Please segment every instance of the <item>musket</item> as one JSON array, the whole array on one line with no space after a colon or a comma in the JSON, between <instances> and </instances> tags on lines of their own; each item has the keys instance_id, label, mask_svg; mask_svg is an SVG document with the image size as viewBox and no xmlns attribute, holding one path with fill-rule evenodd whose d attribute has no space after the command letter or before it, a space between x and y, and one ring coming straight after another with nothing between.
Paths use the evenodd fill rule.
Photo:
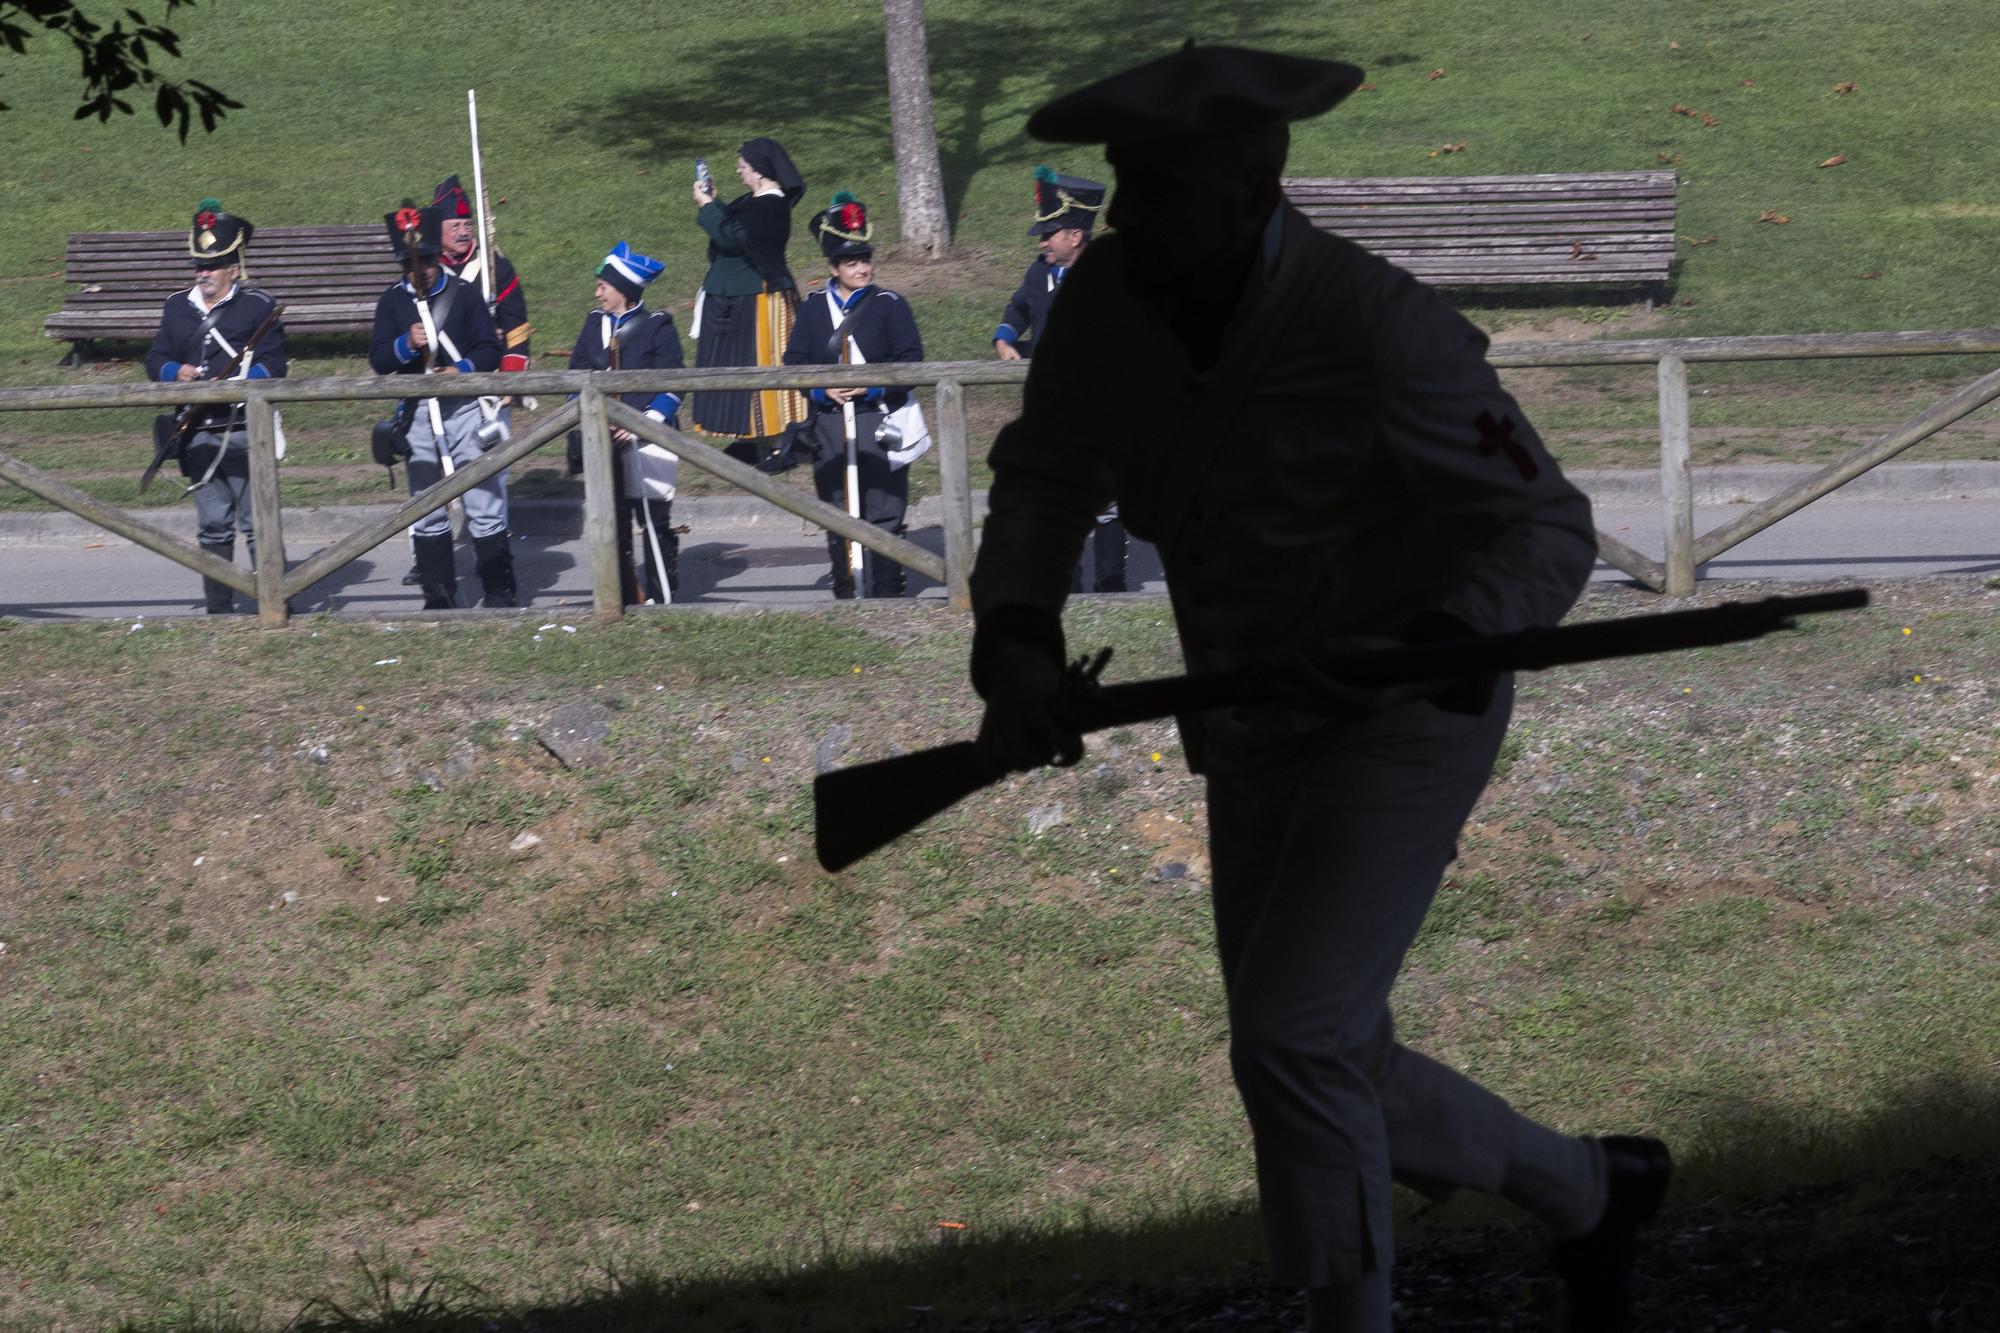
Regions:
<instances>
[{"instance_id":1,"label":"musket","mask_svg":"<svg viewBox=\"0 0 2000 1333\"><path fill-rule=\"evenodd\" d=\"M1859 608L1869 603L1866 589L1795 596L1774 596L1755 601L1341 654L1315 664L1324 674L1359 688L1474 678L1499 673L1737 642L1795 627L1799 615ZM824 869L837 873L1007 774L984 758L974 741L964 741L820 774L814 783L816 852ZM1176 715L1275 702L1295 670L1266 665L1110 685L1096 683L1111 651L1105 648L1092 662L1071 664L1051 708L1059 723L1080 734Z\"/></svg>"},{"instance_id":2,"label":"musket","mask_svg":"<svg viewBox=\"0 0 2000 1333\"><path fill-rule=\"evenodd\" d=\"M189 404L181 409L168 428L156 432L154 456L140 478L138 489L140 494L145 493L168 458L176 457L183 448L202 404ZM283 302L274 302L273 307L235 356L232 377L242 374L257 345L277 322L284 308ZM196 379L210 379L205 366Z\"/></svg>"}]
</instances>

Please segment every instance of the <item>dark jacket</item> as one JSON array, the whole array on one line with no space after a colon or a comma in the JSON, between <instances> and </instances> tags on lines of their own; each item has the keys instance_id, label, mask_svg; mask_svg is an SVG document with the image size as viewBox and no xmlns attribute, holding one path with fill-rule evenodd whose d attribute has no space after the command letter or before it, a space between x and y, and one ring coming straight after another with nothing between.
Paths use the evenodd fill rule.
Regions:
<instances>
[{"instance_id":1,"label":"dark jacket","mask_svg":"<svg viewBox=\"0 0 2000 1333\"><path fill-rule=\"evenodd\" d=\"M168 298L163 305L161 323L145 361L149 380L174 381L183 363L204 366L210 379L233 376L237 358L223 351L213 336L197 348L195 339L206 314L194 304L193 288ZM274 300L268 293L238 283L221 305L214 332L239 354L273 308ZM287 368L282 323L275 323L256 344L249 378L283 378ZM196 415L197 427L226 421L234 410L229 404L215 404L203 406Z\"/></svg>"},{"instance_id":2,"label":"dark jacket","mask_svg":"<svg viewBox=\"0 0 2000 1333\"><path fill-rule=\"evenodd\" d=\"M1045 326L1047 314L1066 271L1057 269L1038 257L1030 266L1020 285L1010 299L994 335L994 341L1011 343L1024 357L1032 356L1038 334Z\"/></svg>"},{"instance_id":3,"label":"dark jacket","mask_svg":"<svg viewBox=\"0 0 2000 1333\"><path fill-rule=\"evenodd\" d=\"M751 295L768 289L774 292L795 290L796 284L786 264L785 252L791 229L791 205L780 195L740 196L726 205L713 201L701 207L696 220L709 237L708 266L701 290L717 296Z\"/></svg>"},{"instance_id":4,"label":"dark jacket","mask_svg":"<svg viewBox=\"0 0 2000 1333\"><path fill-rule=\"evenodd\" d=\"M492 372L498 368L501 355L500 337L478 289L440 270L438 282L428 298L434 321L447 290L451 292L449 307L438 329L438 345L430 349L432 365L449 364L443 343L447 337L460 356L455 364L461 373ZM419 375L424 369L423 357L409 345L408 330L418 319L415 298L406 280L388 288L378 300L369 355L371 367L379 374ZM469 398L439 396L439 409L447 416L462 408ZM450 381L441 381L437 387L442 390Z\"/></svg>"},{"instance_id":5,"label":"dark jacket","mask_svg":"<svg viewBox=\"0 0 2000 1333\"><path fill-rule=\"evenodd\" d=\"M508 257L500 254L495 261L493 277L494 320L503 344L502 370L524 370L531 351L530 343L532 332L525 295L514 266ZM441 259L444 270L455 277L461 276L461 268ZM484 294L483 284L475 277L467 283Z\"/></svg>"},{"instance_id":6,"label":"dark jacket","mask_svg":"<svg viewBox=\"0 0 2000 1333\"><path fill-rule=\"evenodd\" d=\"M870 285L846 303L847 315L838 332L849 334L867 363L923 361L922 341L909 303L893 291ZM803 296L783 361L788 365L821 365L842 363L833 318L824 287ZM910 399L911 389L901 386L886 388L872 387L856 405L866 410L895 411ZM833 406L823 391L815 389L807 395L816 407L823 410Z\"/></svg>"},{"instance_id":7,"label":"dark jacket","mask_svg":"<svg viewBox=\"0 0 2000 1333\"><path fill-rule=\"evenodd\" d=\"M619 341L621 370L684 368L683 350L672 315L664 311L648 311L642 303L614 320L614 335ZM571 348L569 369L594 370L608 369L609 359L603 336L603 322L615 318L598 311L588 315ZM678 429L677 417L681 396L665 391L654 393L638 392L621 395L622 401L639 411L655 411Z\"/></svg>"}]
</instances>

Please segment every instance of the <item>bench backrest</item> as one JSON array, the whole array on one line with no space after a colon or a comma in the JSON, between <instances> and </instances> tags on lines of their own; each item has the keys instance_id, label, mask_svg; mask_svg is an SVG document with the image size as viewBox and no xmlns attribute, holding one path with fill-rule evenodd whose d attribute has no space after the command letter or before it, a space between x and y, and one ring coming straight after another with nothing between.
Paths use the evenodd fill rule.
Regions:
<instances>
[{"instance_id":1,"label":"bench backrest","mask_svg":"<svg viewBox=\"0 0 2000 1333\"><path fill-rule=\"evenodd\" d=\"M384 228L375 225L259 227L249 247L247 280L285 303L284 323L290 331L366 331L371 327L376 300L400 272ZM79 286L67 295L63 309L45 320L45 332L59 338L150 336L165 298L193 284L185 231L80 233L69 236L65 277Z\"/></svg>"},{"instance_id":2,"label":"bench backrest","mask_svg":"<svg viewBox=\"0 0 2000 1333\"><path fill-rule=\"evenodd\" d=\"M1658 283L1668 279L1675 256L1674 230L1676 175L1671 171L1400 178L1288 178L1282 183L1287 196L1315 222L1437 285L1541 283Z\"/></svg>"}]
</instances>

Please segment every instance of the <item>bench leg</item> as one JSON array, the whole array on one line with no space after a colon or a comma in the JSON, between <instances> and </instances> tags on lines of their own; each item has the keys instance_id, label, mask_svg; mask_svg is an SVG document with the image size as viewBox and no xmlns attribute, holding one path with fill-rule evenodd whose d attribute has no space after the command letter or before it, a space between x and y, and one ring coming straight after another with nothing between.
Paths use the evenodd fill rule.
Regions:
<instances>
[{"instance_id":1,"label":"bench leg","mask_svg":"<svg viewBox=\"0 0 2000 1333\"><path fill-rule=\"evenodd\" d=\"M81 367L91 357L92 340L86 339L73 340L70 352L58 362L60 367L73 369Z\"/></svg>"}]
</instances>

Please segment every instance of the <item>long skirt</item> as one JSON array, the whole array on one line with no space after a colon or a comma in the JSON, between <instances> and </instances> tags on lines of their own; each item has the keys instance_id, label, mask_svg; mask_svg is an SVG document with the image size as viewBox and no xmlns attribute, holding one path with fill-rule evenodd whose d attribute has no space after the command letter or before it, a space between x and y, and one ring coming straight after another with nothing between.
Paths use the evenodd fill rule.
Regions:
<instances>
[{"instance_id":1,"label":"long skirt","mask_svg":"<svg viewBox=\"0 0 2000 1333\"><path fill-rule=\"evenodd\" d=\"M738 296L702 295L696 367L781 366L794 319L790 294L767 292ZM693 395L692 418L700 432L717 436L740 437L773 436L807 416L803 395L787 390L700 391Z\"/></svg>"}]
</instances>

